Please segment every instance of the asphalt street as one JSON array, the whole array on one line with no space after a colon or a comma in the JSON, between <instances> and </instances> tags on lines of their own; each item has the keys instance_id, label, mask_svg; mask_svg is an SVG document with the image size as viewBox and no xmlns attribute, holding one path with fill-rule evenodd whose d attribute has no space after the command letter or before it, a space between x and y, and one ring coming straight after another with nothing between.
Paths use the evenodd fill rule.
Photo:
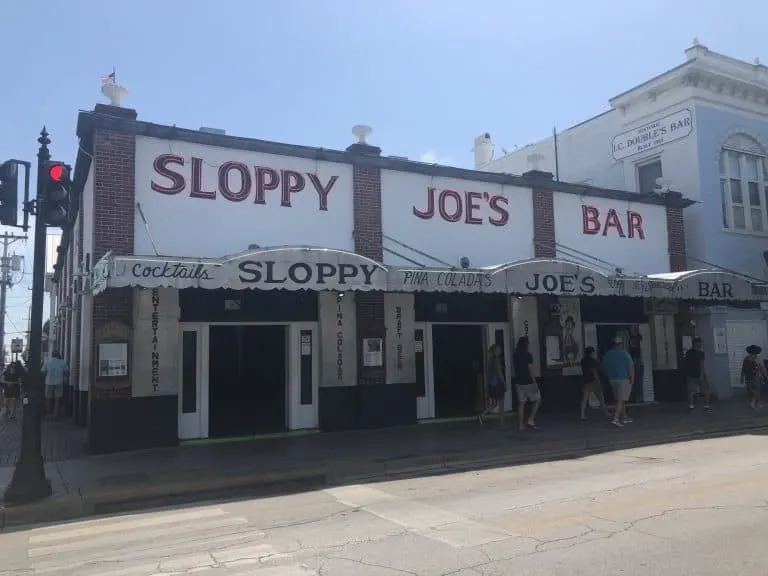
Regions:
<instances>
[{"instance_id":1,"label":"asphalt street","mask_svg":"<svg viewBox=\"0 0 768 576\"><path fill-rule=\"evenodd\" d=\"M0 534L0 575L150 576L192 574L203 576L345 576L444 575L467 576L518 575L661 576L764 576L768 571L768 436L743 436L627 450L583 459L373 484L335 487L311 493L234 502L209 503L24 530Z\"/></svg>"}]
</instances>

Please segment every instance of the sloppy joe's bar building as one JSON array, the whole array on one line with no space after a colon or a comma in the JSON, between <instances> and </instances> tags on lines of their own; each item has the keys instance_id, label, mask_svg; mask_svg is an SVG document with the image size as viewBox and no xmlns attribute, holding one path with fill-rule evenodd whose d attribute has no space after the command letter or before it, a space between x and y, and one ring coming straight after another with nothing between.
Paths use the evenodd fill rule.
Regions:
<instances>
[{"instance_id":1,"label":"sloppy joe's bar building","mask_svg":"<svg viewBox=\"0 0 768 576\"><path fill-rule=\"evenodd\" d=\"M102 452L176 444L180 439L248 435L291 429L331 430L381 426L473 414L483 402L482 375L488 347L497 342L504 350L509 384L514 340L525 334L531 338L537 370L547 381L547 409L573 409L578 395L579 360L586 345L602 348L617 333L635 342L646 369L633 397L640 402L679 393L678 361L688 333L688 302L736 301L758 307L763 288L722 271L686 271L682 212L689 203L679 193L645 196L554 181L551 174L533 171L521 176L472 171L382 156L379 149L363 141L337 151L240 138L137 121L134 110L100 105L79 117L75 188L79 212L75 227L64 234L55 271L59 288L58 341L73 370L76 421L88 427L91 451Z\"/></svg>"}]
</instances>

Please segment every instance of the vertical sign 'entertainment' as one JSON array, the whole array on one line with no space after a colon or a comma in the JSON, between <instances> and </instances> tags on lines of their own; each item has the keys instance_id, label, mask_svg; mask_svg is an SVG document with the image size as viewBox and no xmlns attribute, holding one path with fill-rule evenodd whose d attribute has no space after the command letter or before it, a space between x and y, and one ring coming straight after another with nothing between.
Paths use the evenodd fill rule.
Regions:
<instances>
[{"instance_id":1,"label":"vertical sign 'entertainment'","mask_svg":"<svg viewBox=\"0 0 768 576\"><path fill-rule=\"evenodd\" d=\"M342 305L343 300L343 296L340 292L337 296L336 302L337 306L336 316L337 324L337 337L336 341L337 347L337 380L342 384L344 380L344 364L344 317Z\"/></svg>"},{"instance_id":2,"label":"vertical sign 'entertainment'","mask_svg":"<svg viewBox=\"0 0 768 576\"><path fill-rule=\"evenodd\" d=\"M402 371L403 367L403 356L402 333L402 307L398 305L395 309L396 327L396 339L397 365L398 371Z\"/></svg>"},{"instance_id":3,"label":"vertical sign 'entertainment'","mask_svg":"<svg viewBox=\"0 0 768 576\"><path fill-rule=\"evenodd\" d=\"M160 296L159 288L152 289L151 300L152 304L151 327L152 334L151 349L151 381L153 392L159 391L160 377L160 358L158 340L159 314Z\"/></svg>"}]
</instances>

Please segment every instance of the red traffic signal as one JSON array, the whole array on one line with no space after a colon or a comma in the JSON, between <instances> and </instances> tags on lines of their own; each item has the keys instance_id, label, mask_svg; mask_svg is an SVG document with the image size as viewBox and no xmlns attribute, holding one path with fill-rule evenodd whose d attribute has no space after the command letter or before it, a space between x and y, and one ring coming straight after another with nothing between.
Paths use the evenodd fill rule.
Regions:
<instances>
[{"instance_id":1,"label":"red traffic signal","mask_svg":"<svg viewBox=\"0 0 768 576\"><path fill-rule=\"evenodd\" d=\"M60 183L65 182L68 178L69 174L66 166L62 163L51 163L48 168L48 175L51 180L55 182Z\"/></svg>"}]
</instances>

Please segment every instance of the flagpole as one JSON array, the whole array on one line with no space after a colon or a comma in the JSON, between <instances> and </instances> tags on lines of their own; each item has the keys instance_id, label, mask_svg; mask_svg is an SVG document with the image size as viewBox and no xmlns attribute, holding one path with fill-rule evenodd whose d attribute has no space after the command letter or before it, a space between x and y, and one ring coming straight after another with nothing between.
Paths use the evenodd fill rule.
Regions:
<instances>
[{"instance_id":1,"label":"flagpole","mask_svg":"<svg viewBox=\"0 0 768 576\"><path fill-rule=\"evenodd\" d=\"M559 162L558 145L558 141L556 127L553 127L553 138L554 150L555 172L555 181L559 181Z\"/></svg>"}]
</instances>

